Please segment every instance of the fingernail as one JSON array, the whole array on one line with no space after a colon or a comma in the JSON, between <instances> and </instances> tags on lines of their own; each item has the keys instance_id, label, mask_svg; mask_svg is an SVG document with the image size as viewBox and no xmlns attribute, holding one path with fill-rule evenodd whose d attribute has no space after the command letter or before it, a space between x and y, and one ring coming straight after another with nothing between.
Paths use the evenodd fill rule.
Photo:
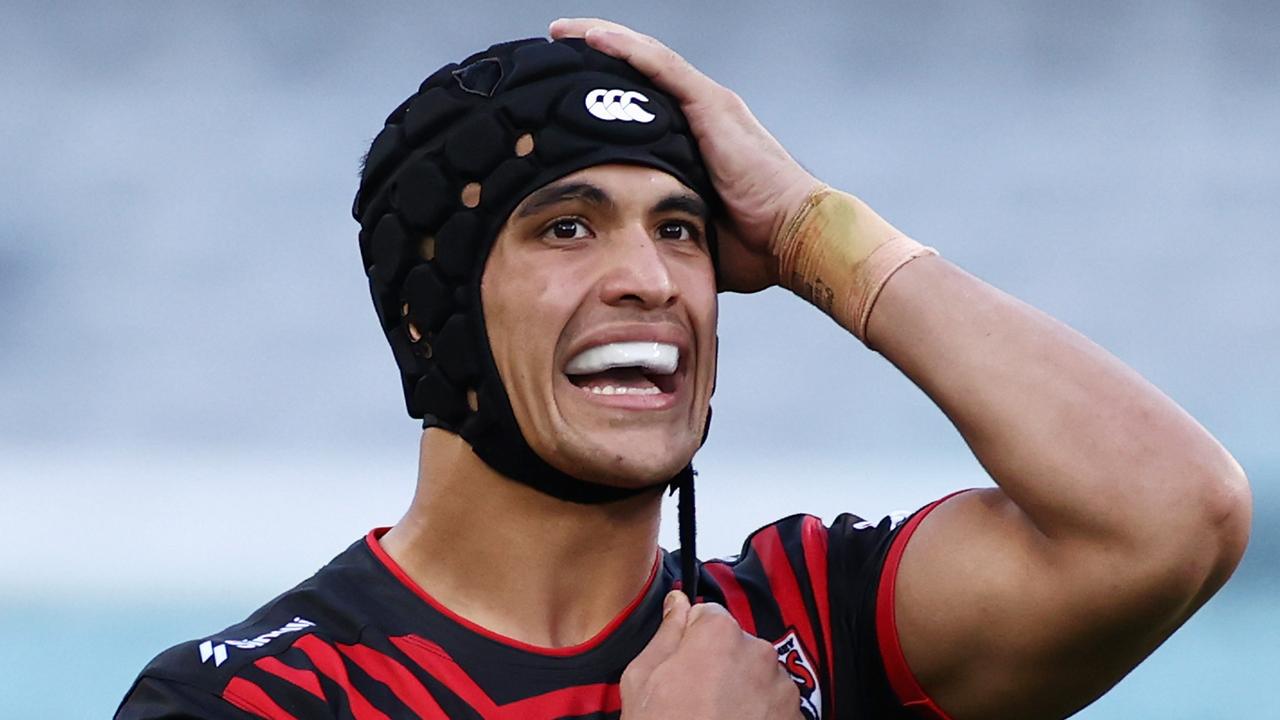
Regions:
<instances>
[{"instance_id":1,"label":"fingernail","mask_svg":"<svg viewBox=\"0 0 1280 720\"><path fill-rule=\"evenodd\" d=\"M677 600L677 596L681 593L673 590L666 595L663 604L663 617L665 618L672 610Z\"/></svg>"}]
</instances>

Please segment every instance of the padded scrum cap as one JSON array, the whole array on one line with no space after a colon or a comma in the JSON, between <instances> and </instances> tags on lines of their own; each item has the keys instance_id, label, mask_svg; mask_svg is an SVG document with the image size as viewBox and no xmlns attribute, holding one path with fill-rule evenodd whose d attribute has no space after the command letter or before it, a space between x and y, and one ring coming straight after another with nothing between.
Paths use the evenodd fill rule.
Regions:
<instances>
[{"instance_id":1,"label":"padded scrum cap","mask_svg":"<svg viewBox=\"0 0 1280 720\"><path fill-rule=\"evenodd\" d=\"M716 208L718 200L677 103L625 63L588 48L581 40L548 41L540 38L500 44L436 71L388 117L367 156L352 214L361 224L361 253L375 306L400 370L409 415L462 436L482 459L501 474L559 498L577 502L603 502L642 493L650 488L625 489L583 481L550 466L531 449L520 432L488 344L480 296L480 278L498 232L515 206L533 190L578 170L603 163L637 163L670 173ZM670 484L690 484L693 470L687 466ZM715 262L715 240L709 238Z\"/></svg>"}]
</instances>

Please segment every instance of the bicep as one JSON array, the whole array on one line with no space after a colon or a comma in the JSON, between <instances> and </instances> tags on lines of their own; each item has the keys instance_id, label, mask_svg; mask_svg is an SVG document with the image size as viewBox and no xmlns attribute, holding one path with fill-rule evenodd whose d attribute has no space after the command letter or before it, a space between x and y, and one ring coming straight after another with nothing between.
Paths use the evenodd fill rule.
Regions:
<instances>
[{"instance_id":1,"label":"bicep","mask_svg":"<svg viewBox=\"0 0 1280 720\"><path fill-rule=\"evenodd\" d=\"M899 641L908 666L929 696L954 719L1067 715L1101 695L1160 643L1174 627L1146 619L1163 615L1144 607L1151 597L1126 586L1124 568L1108 567L1126 554L1108 553L1104 544L1066 546L1043 535L1001 490L992 489L967 492L942 504L922 521L904 550L896 575L893 603Z\"/></svg>"}]
</instances>

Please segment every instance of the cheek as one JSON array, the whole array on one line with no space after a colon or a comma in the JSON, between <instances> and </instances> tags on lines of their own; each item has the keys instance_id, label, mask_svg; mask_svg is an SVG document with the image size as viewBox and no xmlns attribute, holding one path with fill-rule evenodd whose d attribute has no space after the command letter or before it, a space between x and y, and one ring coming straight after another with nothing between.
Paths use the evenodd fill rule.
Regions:
<instances>
[{"instance_id":1,"label":"cheek","mask_svg":"<svg viewBox=\"0 0 1280 720\"><path fill-rule=\"evenodd\" d=\"M708 261L705 265L694 269L687 280L685 298L695 329L698 352L698 370L703 380L702 392L709 396L713 391L717 362L718 339L717 335L718 317L718 295L715 288L714 272Z\"/></svg>"},{"instance_id":2,"label":"cheek","mask_svg":"<svg viewBox=\"0 0 1280 720\"><path fill-rule=\"evenodd\" d=\"M716 291L714 271L709 260L689 266L680 283L688 311L696 324L696 328L700 336L710 334L713 346L718 316L718 295Z\"/></svg>"},{"instance_id":3,"label":"cheek","mask_svg":"<svg viewBox=\"0 0 1280 720\"><path fill-rule=\"evenodd\" d=\"M486 280L482 288L487 333L497 366L510 394L514 388L536 391L542 385L536 380L547 376L547 368L552 364L557 340L561 333L566 315L557 292L559 285L553 278L540 274L511 272L503 274L501 282Z\"/></svg>"}]
</instances>

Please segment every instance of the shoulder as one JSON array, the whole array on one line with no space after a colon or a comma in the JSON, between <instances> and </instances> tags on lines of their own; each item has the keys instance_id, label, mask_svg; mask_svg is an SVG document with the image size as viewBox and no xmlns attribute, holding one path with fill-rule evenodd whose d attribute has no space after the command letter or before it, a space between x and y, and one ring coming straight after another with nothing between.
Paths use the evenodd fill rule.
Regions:
<instances>
[{"instance_id":1,"label":"shoulder","mask_svg":"<svg viewBox=\"0 0 1280 720\"><path fill-rule=\"evenodd\" d=\"M117 712L117 718L206 717L245 717L271 711L262 705L273 702L252 679L257 675L287 673L292 666L280 662L276 657L296 647L305 650L321 639L324 645L355 642L367 621L367 612L356 603L357 594L347 590L361 581L361 560L350 556L360 551L361 540L307 580L268 602L242 621L213 634L177 644L160 653L141 672Z\"/></svg>"},{"instance_id":2,"label":"shoulder","mask_svg":"<svg viewBox=\"0 0 1280 720\"><path fill-rule=\"evenodd\" d=\"M872 521L851 513L842 513L828 525L819 517L808 514L791 515L768 524L749 534L736 555L706 561L703 565L705 574L720 578L758 576L771 589L784 589L791 575L806 582L823 580L832 562L844 565L883 556L890 543L903 528L910 516L905 513L893 513Z\"/></svg>"},{"instance_id":3,"label":"shoulder","mask_svg":"<svg viewBox=\"0 0 1280 720\"><path fill-rule=\"evenodd\" d=\"M889 516L874 524L852 514L839 515L830 526L814 515L801 514L784 517L749 534L737 555L702 563L702 591L707 599L724 605L744 630L773 644L780 663L796 683L800 694L802 711L807 718L827 717L834 711L834 690L837 680L835 657L840 655L839 642L843 639L838 620L844 611L839 577L847 557L873 558L881 555L899 521Z\"/></svg>"},{"instance_id":4,"label":"shoulder","mask_svg":"<svg viewBox=\"0 0 1280 720\"><path fill-rule=\"evenodd\" d=\"M724 604L748 631L769 639L766 627L776 635L806 625L802 618L820 619L831 615L830 598L838 592L833 583L848 575L851 567L856 574L874 576L904 523L905 514L893 514L872 522L850 513L840 514L829 526L815 515L798 514L782 518L749 533L738 554L701 563L702 590L708 599Z\"/></svg>"},{"instance_id":5,"label":"shoulder","mask_svg":"<svg viewBox=\"0 0 1280 720\"><path fill-rule=\"evenodd\" d=\"M836 688L841 688L840 706L877 710L877 717L900 717L901 709L893 699L881 664L877 630L885 630L896 638L891 623L886 626L877 606L882 582L886 577L891 588L894 555L900 553L916 524L938 503L933 503L912 514L893 513L872 521L851 513L840 514L829 525L815 515L801 514L782 518L749 534L737 555L701 563L700 590L706 599L724 605L745 631L773 643L780 662L798 685L806 718L828 717L836 712Z\"/></svg>"}]
</instances>

